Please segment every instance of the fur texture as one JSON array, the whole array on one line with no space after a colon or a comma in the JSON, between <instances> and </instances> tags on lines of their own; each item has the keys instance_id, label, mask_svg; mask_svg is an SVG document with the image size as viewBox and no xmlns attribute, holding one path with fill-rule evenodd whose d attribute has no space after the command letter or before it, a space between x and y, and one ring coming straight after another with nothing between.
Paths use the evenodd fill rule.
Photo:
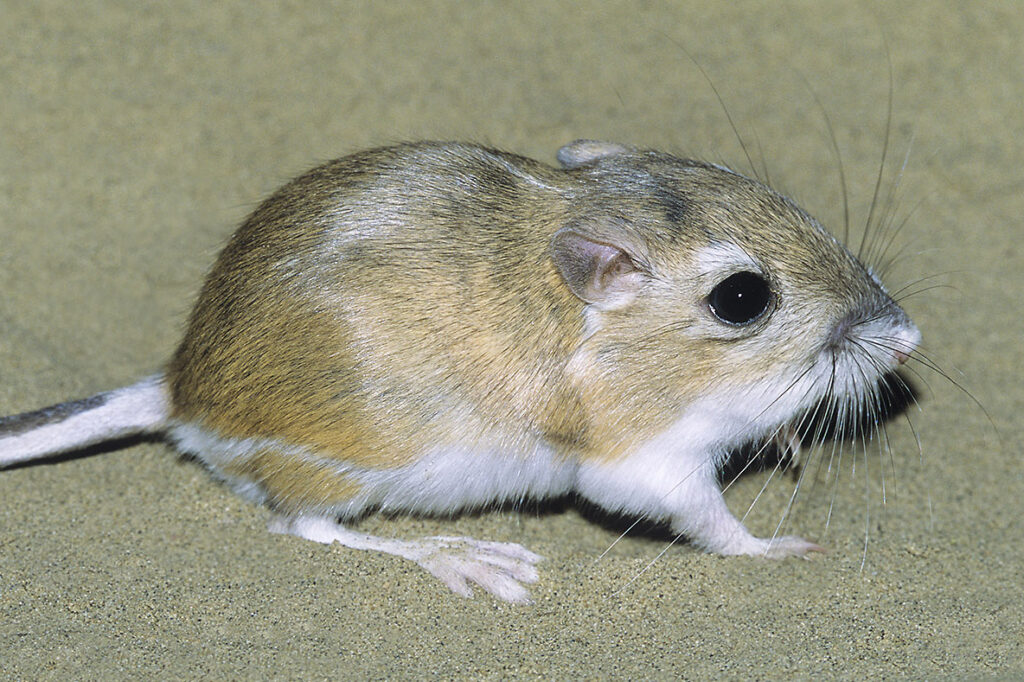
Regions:
<instances>
[{"instance_id":1,"label":"fur texture","mask_svg":"<svg viewBox=\"0 0 1024 682\"><path fill-rule=\"evenodd\" d=\"M331 162L292 181L263 203L236 233L215 263L165 375L80 403L10 420L0 441L1 465L143 431L161 430L239 492L280 514L272 529L319 541L390 552L416 561L462 595L472 581L503 599L524 602L538 557L517 546L434 538L422 544L370 538L335 524L374 510L450 514L466 508L575 493L609 510L663 520L705 550L726 554L802 555L820 548L800 538L755 539L726 508L716 479L729 451L750 442L793 441L797 423L824 401L837 414L871 399L882 377L913 354L921 335L873 274L797 205L764 185L718 166L612 144L581 141L559 151L560 168L473 144L425 143L370 150Z\"/></svg>"}]
</instances>

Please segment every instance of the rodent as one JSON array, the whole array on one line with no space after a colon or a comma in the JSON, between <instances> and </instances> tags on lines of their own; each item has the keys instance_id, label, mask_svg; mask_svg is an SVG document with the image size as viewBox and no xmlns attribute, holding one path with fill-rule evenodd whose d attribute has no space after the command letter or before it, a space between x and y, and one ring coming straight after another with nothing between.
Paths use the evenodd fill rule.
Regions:
<instances>
[{"instance_id":1,"label":"rodent","mask_svg":"<svg viewBox=\"0 0 1024 682\"><path fill-rule=\"evenodd\" d=\"M614 143L580 140L558 150L559 167L477 145L433 142L404 144L359 152L320 166L288 183L262 203L229 240L205 281L181 344L162 372L126 388L0 420L0 467L139 433L159 433L241 494L274 510L271 529L322 542L383 551L414 560L464 596L474 582L503 600L525 603L540 557L515 544L446 537L404 541L363 535L341 525L375 510L443 515L496 503L574 494L605 509L662 521L708 552L785 557L821 549L800 537L755 538L727 509L716 476L728 453L741 445L789 437L794 424L823 401L852 406L871 398L882 376L909 358L920 342L920 332L872 272L794 202L760 183L723 167Z\"/></svg>"}]
</instances>

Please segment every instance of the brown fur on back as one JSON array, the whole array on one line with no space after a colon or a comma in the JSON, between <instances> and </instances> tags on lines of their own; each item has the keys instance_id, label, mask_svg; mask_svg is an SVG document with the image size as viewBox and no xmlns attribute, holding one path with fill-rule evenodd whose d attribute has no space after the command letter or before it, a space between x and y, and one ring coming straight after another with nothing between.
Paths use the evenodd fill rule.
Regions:
<instances>
[{"instance_id":1,"label":"brown fur on back","mask_svg":"<svg viewBox=\"0 0 1024 682\"><path fill-rule=\"evenodd\" d=\"M320 455L371 468L403 465L437 444L468 441L496 426L512 428L523 441L539 436L561 442L579 442L586 438L586 421L573 389L564 382L562 370L579 339L582 304L564 287L546 252L550 237L567 219L565 202L523 176L529 172L557 185L559 171L526 159L475 147L451 145L409 145L357 154L320 167L290 183L264 203L232 238L207 279L185 336L167 371L176 419L197 421L227 437L267 437L310 447Z\"/></svg>"}]
</instances>

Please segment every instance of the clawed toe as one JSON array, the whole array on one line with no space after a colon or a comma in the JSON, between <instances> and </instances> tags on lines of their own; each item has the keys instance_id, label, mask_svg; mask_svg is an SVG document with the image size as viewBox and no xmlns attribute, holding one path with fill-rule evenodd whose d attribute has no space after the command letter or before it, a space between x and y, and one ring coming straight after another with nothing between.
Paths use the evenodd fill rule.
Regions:
<instances>
[{"instance_id":1,"label":"clawed toe","mask_svg":"<svg viewBox=\"0 0 1024 682\"><path fill-rule=\"evenodd\" d=\"M500 599L514 603L530 603L529 591L521 583L535 583L538 579L538 573L534 565L543 558L515 543L485 542L463 537L433 537L410 541L377 537L350 530L329 517L312 516L276 517L267 525L271 532L284 533L327 544L336 542L353 549L381 551L414 561L443 582L455 593L467 597L472 596L471 582Z\"/></svg>"},{"instance_id":2,"label":"clawed toe","mask_svg":"<svg viewBox=\"0 0 1024 682\"><path fill-rule=\"evenodd\" d=\"M421 546L434 545L423 556L413 559L423 568L440 579L455 593L467 597L472 595L471 583L475 583L486 591L503 600L514 603L531 603L529 592L521 583L535 583L538 579L538 573L533 564L543 558L538 555L512 543L480 542L469 538L435 537L419 541Z\"/></svg>"},{"instance_id":3,"label":"clawed toe","mask_svg":"<svg viewBox=\"0 0 1024 682\"><path fill-rule=\"evenodd\" d=\"M812 553L825 553L827 550L819 545L797 536L785 536L762 541L766 544L763 554L766 558L779 559L790 557L798 557L809 558Z\"/></svg>"}]
</instances>

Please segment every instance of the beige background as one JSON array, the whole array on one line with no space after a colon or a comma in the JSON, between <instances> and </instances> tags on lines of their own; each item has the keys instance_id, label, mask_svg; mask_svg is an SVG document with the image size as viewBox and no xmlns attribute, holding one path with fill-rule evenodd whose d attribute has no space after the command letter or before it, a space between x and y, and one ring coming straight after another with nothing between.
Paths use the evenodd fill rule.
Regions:
<instances>
[{"instance_id":1,"label":"beige background","mask_svg":"<svg viewBox=\"0 0 1024 682\"><path fill-rule=\"evenodd\" d=\"M910 146L897 209L908 257L890 280L928 290L905 301L924 332L926 355L981 401L994 423L952 382L918 365L921 408L910 413L923 453L904 419L888 427L893 456L861 453L803 490L788 526L823 542L832 552L811 562L716 558L675 546L630 584L665 546L660 539L629 537L596 562L617 534L571 510L546 514L497 513L448 521L370 519L364 527L383 534L459 533L519 542L547 556L532 608L457 598L416 567L395 559L324 547L265 533L265 511L242 502L159 442L0 474L0 670L14 678L404 676L710 677L1024 677L1021 427L1022 249L1024 14L1015 3L609 3L350 3L316 9L313 3L150 3L5 1L0 22L0 414L118 387L157 369L171 351L204 272L235 224L273 187L314 163L370 145L422 137L479 140L550 161L559 145L580 136L619 140L747 166L734 132L685 47L711 75L758 164L763 157L774 183L841 232L840 190L821 110L830 114L847 171L856 226L865 222L883 144L888 93L887 43L895 82L892 136L882 194L887 197ZM783 513L794 479L773 479L747 521L756 531L770 534ZM742 513L768 477L757 473L729 491L730 506Z\"/></svg>"}]
</instances>

